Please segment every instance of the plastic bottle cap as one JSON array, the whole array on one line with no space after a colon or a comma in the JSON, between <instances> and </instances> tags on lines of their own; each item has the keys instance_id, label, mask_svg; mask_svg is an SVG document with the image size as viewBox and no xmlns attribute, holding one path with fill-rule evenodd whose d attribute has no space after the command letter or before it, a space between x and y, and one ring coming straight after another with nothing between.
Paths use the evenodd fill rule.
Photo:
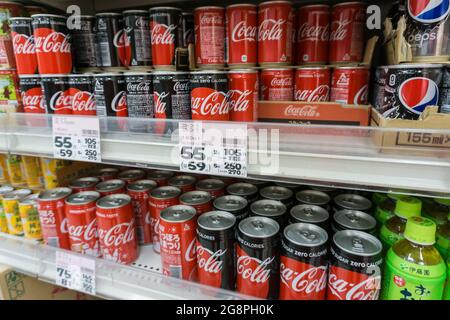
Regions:
<instances>
[{"instance_id":1,"label":"plastic bottle cap","mask_svg":"<svg viewBox=\"0 0 450 320\"><path fill-rule=\"evenodd\" d=\"M394 193L390 193L386 195L388 196L386 197L388 197L393 200L395 201L404 196L405 195Z\"/></svg>"},{"instance_id":2,"label":"plastic bottle cap","mask_svg":"<svg viewBox=\"0 0 450 320\"><path fill-rule=\"evenodd\" d=\"M433 245L435 242L436 228L436 224L430 219L422 217L414 216L416 217L410 217L407 221L404 233L404 237L408 240L415 243L422 245Z\"/></svg>"},{"instance_id":3,"label":"plastic bottle cap","mask_svg":"<svg viewBox=\"0 0 450 320\"><path fill-rule=\"evenodd\" d=\"M402 196L397 200L395 209L394 213L401 218L403 218L408 219L408 218L421 215L422 203L420 199L414 197L406 196Z\"/></svg>"},{"instance_id":4,"label":"plastic bottle cap","mask_svg":"<svg viewBox=\"0 0 450 320\"><path fill-rule=\"evenodd\" d=\"M444 198L434 198L433 200L437 203L442 205L450 207L450 199Z\"/></svg>"}]
</instances>

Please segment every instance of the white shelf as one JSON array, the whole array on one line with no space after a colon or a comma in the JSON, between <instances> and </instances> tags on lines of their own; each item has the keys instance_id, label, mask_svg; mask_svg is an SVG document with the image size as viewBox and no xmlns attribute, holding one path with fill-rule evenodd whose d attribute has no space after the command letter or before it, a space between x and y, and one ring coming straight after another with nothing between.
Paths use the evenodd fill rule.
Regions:
<instances>
[{"instance_id":1,"label":"white shelf","mask_svg":"<svg viewBox=\"0 0 450 320\"><path fill-rule=\"evenodd\" d=\"M450 135L450 130L386 129L367 127L321 126L297 126L275 123L247 123L248 129L256 135L249 134L249 156L248 177L266 180L349 187L378 191L394 191L421 195L450 196L450 149L445 147L421 147L412 145L408 147L379 147L374 141L374 137L381 134L395 134L415 132ZM178 151L178 135L147 133L135 133L110 129L101 131L102 158L105 163L178 170L180 160L171 154ZM51 123L51 115L8 114L0 117L0 152L51 157L53 153ZM279 148L263 152L255 147L263 141L257 135L275 131L279 137ZM119 120L128 126L144 122L151 125L162 124L155 119L107 118L108 126L116 124ZM278 158L279 164L276 169L262 161L262 156ZM180 122L173 120L166 120L166 126L174 131Z\"/></svg>"}]
</instances>

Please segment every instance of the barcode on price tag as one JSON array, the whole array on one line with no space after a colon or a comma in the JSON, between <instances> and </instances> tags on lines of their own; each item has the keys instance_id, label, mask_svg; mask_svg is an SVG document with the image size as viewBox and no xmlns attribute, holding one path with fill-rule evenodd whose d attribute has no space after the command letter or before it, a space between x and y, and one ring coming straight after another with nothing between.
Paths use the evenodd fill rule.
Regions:
<instances>
[{"instance_id":1,"label":"barcode on price tag","mask_svg":"<svg viewBox=\"0 0 450 320\"><path fill-rule=\"evenodd\" d=\"M95 275L95 260L91 258L79 256L64 252L57 251L56 254L56 284L67 288L86 293L94 296L96 292Z\"/></svg>"},{"instance_id":2,"label":"barcode on price tag","mask_svg":"<svg viewBox=\"0 0 450 320\"><path fill-rule=\"evenodd\" d=\"M53 116L53 137L54 157L60 159L84 161L97 162L101 162L100 130L99 119L94 117L60 116Z\"/></svg>"}]
</instances>

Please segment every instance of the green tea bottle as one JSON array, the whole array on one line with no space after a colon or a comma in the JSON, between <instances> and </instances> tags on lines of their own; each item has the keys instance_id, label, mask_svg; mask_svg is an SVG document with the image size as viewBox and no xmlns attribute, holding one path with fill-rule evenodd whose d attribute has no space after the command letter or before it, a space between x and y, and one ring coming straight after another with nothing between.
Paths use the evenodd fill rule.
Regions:
<instances>
[{"instance_id":1,"label":"green tea bottle","mask_svg":"<svg viewBox=\"0 0 450 320\"><path fill-rule=\"evenodd\" d=\"M447 261L447 279L445 288L443 298L443 300L450 300L450 259L448 260Z\"/></svg>"},{"instance_id":2,"label":"green tea bottle","mask_svg":"<svg viewBox=\"0 0 450 320\"><path fill-rule=\"evenodd\" d=\"M436 224L430 219L416 216L408 219L404 233L405 239L399 241L390 248L387 255L384 271L384 277L382 291L382 299L387 300L441 300L443 296L446 273L446 266L438 251L434 248L436 228Z\"/></svg>"},{"instance_id":3,"label":"green tea bottle","mask_svg":"<svg viewBox=\"0 0 450 320\"><path fill-rule=\"evenodd\" d=\"M383 226L381 227L379 237L382 243L386 252L394 243L404 238L403 235L405 228L407 219L414 216L421 216L422 201L417 198L408 196L402 196L397 200L394 211L395 216L387 220Z\"/></svg>"},{"instance_id":4,"label":"green tea bottle","mask_svg":"<svg viewBox=\"0 0 450 320\"><path fill-rule=\"evenodd\" d=\"M423 202L422 215L424 217L426 217L434 221L438 227L447 223L448 219L448 216L450 212L450 199L435 198L430 202Z\"/></svg>"},{"instance_id":5,"label":"green tea bottle","mask_svg":"<svg viewBox=\"0 0 450 320\"><path fill-rule=\"evenodd\" d=\"M449 213L447 223L438 227L436 238L436 242L435 246L437 250L438 250L444 260L446 260L450 258L450 215Z\"/></svg>"},{"instance_id":6,"label":"green tea bottle","mask_svg":"<svg viewBox=\"0 0 450 320\"><path fill-rule=\"evenodd\" d=\"M388 194L385 199L379 202L376 208L374 216L377 221L377 222L380 227L389 219L395 215L394 212L396 204L398 198L402 197L402 195L396 194Z\"/></svg>"},{"instance_id":7,"label":"green tea bottle","mask_svg":"<svg viewBox=\"0 0 450 320\"><path fill-rule=\"evenodd\" d=\"M387 195L384 193L376 192L372 194L372 201L375 206L378 206L379 204L387 199Z\"/></svg>"}]
</instances>

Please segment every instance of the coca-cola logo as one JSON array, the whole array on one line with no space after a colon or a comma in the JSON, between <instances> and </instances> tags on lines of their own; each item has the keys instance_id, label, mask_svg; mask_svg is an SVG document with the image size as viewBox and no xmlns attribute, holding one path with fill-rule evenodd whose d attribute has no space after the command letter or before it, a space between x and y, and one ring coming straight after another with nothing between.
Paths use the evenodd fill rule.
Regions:
<instances>
[{"instance_id":1,"label":"coca-cola logo","mask_svg":"<svg viewBox=\"0 0 450 320\"><path fill-rule=\"evenodd\" d=\"M229 97L230 111L237 112L243 112L247 111L250 105L250 98L253 93L252 91L248 90L241 91L239 90L230 90L229 93Z\"/></svg>"},{"instance_id":2,"label":"coca-cola logo","mask_svg":"<svg viewBox=\"0 0 450 320\"><path fill-rule=\"evenodd\" d=\"M310 25L309 23L305 22L299 28L297 34L297 41L309 41L314 40L318 41L318 40L326 42L329 38L329 24L323 25L325 26L319 25Z\"/></svg>"},{"instance_id":3,"label":"coca-cola logo","mask_svg":"<svg viewBox=\"0 0 450 320\"><path fill-rule=\"evenodd\" d=\"M377 300L379 295L379 290L381 282L381 276L379 275L365 277L359 282L352 282L351 279L361 279L361 275L352 275L354 272L347 270L343 270L339 271L340 268L331 265L328 283L328 289L334 297L340 300ZM345 278L338 275L348 274Z\"/></svg>"},{"instance_id":4,"label":"coca-cola logo","mask_svg":"<svg viewBox=\"0 0 450 320\"><path fill-rule=\"evenodd\" d=\"M24 92L23 90L21 93L21 97L25 112L36 113L41 113L45 112L45 103L43 98L42 97L42 92L40 87L36 87L38 88L33 88L28 90Z\"/></svg>"},{"instance_id":5,"label":"coca-cola logo","mask_svg":"<svg viewBox=\"0 0 450 320\"><path fill-rule=\"evenodd\" d=\"M109 229L103 229L99 228L98 231L99 236L102 241L104 246L111 247L117 247L134 241L135 234L135 230L133 221L127 222L117 224L113 226Z\"/></svg>"},{"instance_id":6,"label":"coca-cola logo","mask_svg":"<svg viewBox=\"0 0 450 320\"><path fill-rule=\"evenodd\" d=\"M196 260L196 241L195 237L194 237L189 244L188 247L185 252L185 261L191 262Z\"/></svg>"},{"instance_id":7,"label":"coca-cola logo","mask_svg":"<svg viewBox=\"0 0 450 320\"><path fill-rule=\"evenodd\" d=\"M265 19L259 24L258 37L258 41L270 41L274 40L278 41L281 40L283 33L283 25L287 22L283 19L277 19L279 20L271 19Z\"/></svg>"},{"instance_id":8,"label":"coca-cola logo","mask_svg":"<svg viewBox=\"0 0 450 320\"><path fill-rule=\"evenodd\" d=\"M98 235L97 230L97 224L96 219L93 219L89 224L85 225L69 225L68 227L68 231L70 236L72 240L75 240L79 242L88 242L92 240L97 238Z\"/></svg>"},{"instance_id":9,"label":"coca-cola logo","mask_svg":"<svg viewBox=\"0 0 450 320\"><path fill-rule=\"evenodd\" d=\"M175 42L175 33L176 25L154 24L152 29L151 32L151 41L152 45L173 45Z\"/></svg>"},{"instance_id":10,"label":"coca-cola logo","mask_svg":"<svg viewBox=\"0 0 450 320\"><path fill-rule=\"evenodd\" d=\"M145 92L145 93L150 91L150 84L149 82L141 81L143 82L135 83L130 83L132 82L127 83L127 92Z\"/></svg>"},{"instance_id":11,"label":"coca-cola logo","mask_svg":"<svg viewBox=\"0 0 450 320\"><path fill-rule=\"evenodd\" d=\"M119 29L115 34L113 38L113 43L116 48L121 48L126 47L130 45L129 40L129 39L126 34L126 30L124 29Z\"/></svg>"},{"instance_id":12,"label":"coca-cola logo","mask_svg":"<svg viewBox=\"0 0 450 320\"><path fill-rule=\"evenodd\" d=\"M70 36L66 34L59 32L54 31L44 36L37 36L35 39L35 49L37 53L65 53L70 54L71 52Z\"/></svg>"},{"instance_id":13,"label":"coca-cola logo","mask_svg":"<svg viewBox=\"0 0 450 320\"><path fill-rule=\"evenodd\" d=\"M320 113L318 111L318 107L316 106L312 106L308 105L304 106L297 106L289 105L285 110L284 114L287 116L292 117L302 117L309 118L320 117Z\"/></svg>"},{"instance_id":14,"label":"coca-cola logo","mask_svg":"<svg viewBox=\"0 0 450 320\"><path fill-rule=\"evenodd\" d=\"M142 17L137 17L135 21L135 27L138 28L147 28L147 23L148 21Z\"/></svg>"},{"instance_id":15,"label":"coca-cola logo","mask_svg":"<svg viewBox=\"0 0 450 320\"><path fill-rule=\"evenodd\" d=\"M216 91L212 89L206 88L201 88L199 90L205 89L203 94L196 95L194 91L199 89L199 88L193 90L194 92L191 99L192 111L193 114L207 117L211 117L215 116L226 115L229 113L229 102L228 98L227 93L220 91Z\"/></svg>"},{"instance_id":16,"label":"coca-cola logo","mask_svg":"<svg viewBox=\"0 0 450 320\"><path fill-rule=\"evenodd\" d=\"M322 266L316 267L312 266L304 271L300 272L295 271L289 268L282 262L280 265L280 278L283 283L294 291L294 292L299 293L306 295L310 295L314 293L318 293L323 292L327 286L327 266Z\"/></svg>"},{"instance_id":17,"label":"coca-cola logo","mask_svg":"<svg viewBox=\"0 0 450 320\"><path fill-rule=\"evenodd\" d=\"M223 24L223 17L220 15L211 15L205 14L201 16L200 21L200 25L202 26L221 25Z\"/></svg>"},{"instance_id":18,"label":"coca-cola logo","mask_svg":"<svg viewBox=\"0 0 450 320\"><path fill-rule=\"evenodd\" d=\"M328 85L320 85L318 86L312 90L304 89L306 90L297 90L295 93L295 100L297 101L318 102L324 102L328 101L329 98L330 88Z\"/></svg>"},{"instance_id":19,"label":"coca-cola logo","mask_svg":"<svg viewBox=\"0 0 450 320\"><path fill-rule=\"evenodd\" d=\"M88 111L95 111L96 109L95 97L92 93L85 91L77 91L72 97L72 110L81 112Z\"/></svg>"},{"instance_id":20,"label":"coca-cola logo","mask_svg":"<svg viewBox=\"0 0 450 320\"><path fill-rule=\"evenodd\" d=\"M267 282L270 277L271 271L271 265L275 258L276 257L269 257L262 261L254 257L244 255L238 257L237 262L237 272L242 278L254 283L263 283Z\"/></svg>"},{"instance_id":21,"label":"coca-cola logo","mask_svg":"<svg viewBox=\"0 0 450 320\"><path fill-rule=\"evenodd\" d=\"M157 93L159 92L154 92L155 108L156 117L161 117L165 118L167 106L166 98L170 95L169 94L168 92L163 92Z\"/></svg>"},{"instance_id":22,"label":"coca-cola logo","mask_svg":"<svg viewBox=\"0 0 450 320\"><path fill-rule=\"evenodd\" d=\"M117 113L127 110L126 97L125 91L119 91L114 97L111 103L111 109Z\"/></svg>"},{"instance_id":23,"label":"coca-cola logo","mask_svg":"<svg viewBox=\"0 0 450 320\"><path fill-rule=\"evenodd\" d=\"M293 81L292 77L273 77L271 81L271 86L274 87L288 87L292 86L292 83Z\"/></svg>"},{"instance_id":24,"label":"coca-cola logo","mask_svg":"<svg viewBox=\"0 0 450 320\"><path fill-rule=\"evenodd\" d=\"M214 252L198 244L197 249L197 265L199 269L205 272L210 273L217 274L221 272L223 267L223 262L221 259L222 255L223 257L227 251L226 249L220 249Z\"/></svg>"},{"instance_id":25,"label":"coca-cola logo","mask_svg":"<svg viewBox=\"0 0 450 320\"><path fill-rule=\"evenodd\" d=\"M35 49L34 40L33 36L28 36L24 34L14 34L13 39L13 45L14 53L15 55L30 54L32 55L35 54Z\"/></svg>"},{"instance_id":26,"label":"coca-cola logo","mask_svg":"<svg viewBox=\"0 0 450 320\"><path fill-rule=\"evenodd\" d=\"M177 81L174 83L173 90L176 92L186 92L190 91L190 84L189 82L185 82Z\"/></svg>"},{"instance_id":27,"label":"coca-cola logo","mask_svg":"<svg viewBox=\"0 0 450 320\"><path fill-rule=\"evenodd\" d=\"M368 85L365 85L361 87L355 95L354 99L353 104L357 105L366 104L368 100L368 98L369 90Z\"/></svg>"},{"instance_id":28,"label":"coca-cola logo","mask_svg":"<svg viewBox=\"0 0 450 320\"><path fill-rule=\"evenodd\" d=\"M349 20L343 20L341 17L341 20L335 21L334 20L331 28L332 28L329 38L330 41L341 41L346 39L348 30L347 26L353 21Z\"/></svg>"},{"instance_id":29,"label":"coca-cola logo","mask_svg":"<svg viewBox=\"0 0 450 320\"><path fill-rule=\"evenodd\" d=\"M249 26L246 21L239 21L234 27L231 34L231 38L232 42L250 41L254 41L256 40L257 28L256 26Z\"/></svg>"},{"instance_id":30,"label":"coca-cola logo","mask_svg":"<svg viewBox=\"0 0 450 320\"><path fill-rule=\"evenodd\" d=\"M72 108L71 102L72 102L71 96L65 92L61 91L56 91L58 92L54 93L50 100L50 108L55 111L60 111L65 109L67 110L71 110Z\"/></svg>"},{"instance_id":31,"label":"coca-cola logo","mask_svg":"<svg viewBox=\"0 0 450 320\"><path fill-rule=\"evenodd\" d=\"M60 232L63 234L67 234L69 231L69 227L68 229L69 223L68 225L68 220L67 218L63 218L63 219L60 224Z\"/></svg>"}]
</instances>

